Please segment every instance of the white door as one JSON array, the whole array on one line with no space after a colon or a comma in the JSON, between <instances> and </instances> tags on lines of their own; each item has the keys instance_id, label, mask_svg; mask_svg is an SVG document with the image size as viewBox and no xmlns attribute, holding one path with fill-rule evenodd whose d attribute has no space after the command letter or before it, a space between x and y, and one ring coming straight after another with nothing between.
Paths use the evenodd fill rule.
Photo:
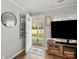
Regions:
<instances>
[{"instance_id":1,"label":"white door","mask_svg":"<svg viewBox=\"0 0 79 59\"><path fill-rule=\"evenodd\" d=\"M32 45L32 20L31 16L27 14L26 17L26 54L28 52Z\"/></svg>"}]
</instances>

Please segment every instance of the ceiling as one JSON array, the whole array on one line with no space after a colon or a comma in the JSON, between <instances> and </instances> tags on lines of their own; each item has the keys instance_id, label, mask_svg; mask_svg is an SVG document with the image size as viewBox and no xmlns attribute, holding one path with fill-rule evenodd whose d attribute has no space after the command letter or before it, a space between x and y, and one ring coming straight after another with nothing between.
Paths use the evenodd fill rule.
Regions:
<instances>
[{"instance_id":1,"label":"ceiling","mask_svg":"<svg viewBox=\"0 0 79 59\"><path fill-rule=\"evenodd\" d=\"M63 15L63 12L65 13L69 12L67 13L75 13L77 8L77 0L13 0L11 1L18 4L16 5L18 5L24 9L28 12L32 14L33 15L41 14L45 14L50 15L55 14L55 11L57 13L58 11L59 15L61 12ZM65 10L66 11L64 11L64 10Z\"/></svg>"}]
</instances>

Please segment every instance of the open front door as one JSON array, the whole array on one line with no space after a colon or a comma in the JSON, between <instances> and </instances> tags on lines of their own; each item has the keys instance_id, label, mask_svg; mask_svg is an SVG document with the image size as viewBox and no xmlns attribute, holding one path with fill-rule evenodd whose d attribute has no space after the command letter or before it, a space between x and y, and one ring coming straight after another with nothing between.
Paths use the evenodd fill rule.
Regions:
<instances>
[{"instance_id":1,"label":"open front door","mask_svg":"<svg viewBox=\"0 0 79 59\"><path fill-rule=\"evenodd\" d=\"M26 17L26 22L25 20L26 24L26 54L28 52L32 45L32 20L31 16L27 14Z\"/></svg>"}]
</instances>

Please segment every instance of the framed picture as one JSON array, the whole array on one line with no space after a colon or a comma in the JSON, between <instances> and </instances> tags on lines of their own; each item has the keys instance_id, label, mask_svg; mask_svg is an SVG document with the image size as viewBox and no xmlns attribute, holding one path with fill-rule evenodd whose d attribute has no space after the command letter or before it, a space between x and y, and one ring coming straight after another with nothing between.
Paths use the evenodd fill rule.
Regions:
<instances>
[{"instance_id":1,"label":"framed picture","mask_svg":"<svg viewBox=\"0 0 79 59\"><path fill-rule=\"evenodd\" d=\"M24 39L25 37L25 25L26 15L24 14L20 14L20 39Z\"/></svg>"},{"instance_id":2,"label":"framed picture","mask_svg":"<svg viewBox=\"0 0 79 59\"><path fill-rule=\"evenodd\" d=\"M46 16L46 26L49 26L51 21L51 17L50 16Z\"/></svg>"}]
</instances>

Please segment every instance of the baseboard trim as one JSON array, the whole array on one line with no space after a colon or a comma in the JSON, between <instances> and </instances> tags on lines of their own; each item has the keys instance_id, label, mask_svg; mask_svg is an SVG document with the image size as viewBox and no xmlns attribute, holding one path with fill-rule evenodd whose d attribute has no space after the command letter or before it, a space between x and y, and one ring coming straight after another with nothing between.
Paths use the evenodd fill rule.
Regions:
<instances>
[{"instance_id":1,"label":"baseboard trim","mask_svg":"<svg viewBox=\"0 0 79 59\"><path fill-rule=\"evenodd\" d=\"M18 52L9 58L10 59L12 59L24 51L26 50L24 49L22 49L22 50Z\"/></svg>"}]
</instances>

